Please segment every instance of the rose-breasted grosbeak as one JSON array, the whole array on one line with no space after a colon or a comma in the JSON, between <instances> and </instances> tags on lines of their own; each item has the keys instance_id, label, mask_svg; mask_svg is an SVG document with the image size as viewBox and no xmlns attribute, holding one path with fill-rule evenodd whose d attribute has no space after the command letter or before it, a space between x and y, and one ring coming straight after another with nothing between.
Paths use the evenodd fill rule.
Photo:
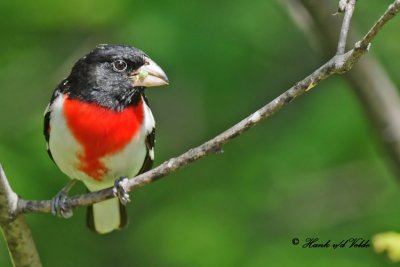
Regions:
<instances>
[{"instance_id":1,"label":"rose-breasted grosbeak","mask_svg":"<svg viewBox=\"0 0 400 267\"><path fill-rule=\"evenodd\" d=\"M95 191L112 186L117 178L134 176L151 168L154 156L155 122L144 93L145 87L158 86L168 84L168 79L163 70L142 51L132 47L120 45L99 45L88 54L77 61L73 67L70 75L56 87L45 113L44 124L44 134L47 142L49 154L61 171L74 180L81 180L90 191ZM106 233L124 226L127 222L126 210L117 197L93 205L88 210L87 221L90 228L99 233ZM55 199L53 212L59 213L62 200L73 183L69 184Z\"/></svg>"}]
</instances>

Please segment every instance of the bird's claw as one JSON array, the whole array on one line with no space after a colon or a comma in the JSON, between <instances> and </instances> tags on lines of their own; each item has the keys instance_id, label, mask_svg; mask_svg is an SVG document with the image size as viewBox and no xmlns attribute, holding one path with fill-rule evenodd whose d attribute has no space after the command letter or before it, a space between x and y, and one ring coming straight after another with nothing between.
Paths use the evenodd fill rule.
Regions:
<instances>
[{"instance_id":1,"label":"bird's claw","mask_svg":"<svg viewBox=\"0 0 400 267\"><path fill-rule=\"evenodd\" d=\"M130 203L130 198L128 193L126 189L127 184L129 180L127 177L122 177L120 178L115 180L113 191L114 196L118 197L121 203L121 204L126 205L129 201Z\"/></svg>"},{"instance_id":2,"label":"bird's claw","mask_svg":"<svg viewBox=\"0 0 400 267\"><path fill-rule=\"evenodd\" d=\"M68 193L77 181L76 179L71 179L67 184L61 191L57 193L55 197L52 199L51 208L51 213L55 216L57 216L61 218L67 218L65 219L72 217L73 213L72 209L69 205L67 201L68 195Z\"/></svg>"},{"instance_id":3,"label":"bird's claw","mask_svg":"<svg viewBox=\"0 0 400 267\"><path fill-rule=\"evenodd\" d=\"M71 208L67 203L68 194L64 191L63 190L56 194L56 196L52 199L51 208L51 213L55 216L66 219L72 217L73 213L73 212Z\"/></svg>"}]
</instances>

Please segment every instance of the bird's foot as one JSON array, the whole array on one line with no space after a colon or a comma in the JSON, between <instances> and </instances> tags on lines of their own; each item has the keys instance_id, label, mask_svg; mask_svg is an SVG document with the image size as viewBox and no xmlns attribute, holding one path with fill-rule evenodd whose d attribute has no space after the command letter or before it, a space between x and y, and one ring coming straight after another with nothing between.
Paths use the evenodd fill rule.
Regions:
<instances>
[{"instance_id":1,"label":"bird's foot","mask_svg":"<svg viewBox=\"0 0 400 267\"><path fill-rule=\"evenodd\" d=\"M66 201L68 197L68 193L72 187L76 182L76 180L71 180L64 188L53 197L51 205L51 213L55 216L66 219L72 217L73 213L72 208L68 205L67 201Z\"/></svg>"},{"instance_id":2,"label":"bird's foot","mask_svg":"<svg viewBox=\"0 0 400 267\"><path fill-rule=\"evenodd\" d=\"M121 203L121 204L126 205L129 201L130 203L130 198L128 193L126 189L127 184L129 180L127 177L121 177L117 179L116 179L114 184L113 191L114 196L118 197Z\"/></svg>"}]
</instances>

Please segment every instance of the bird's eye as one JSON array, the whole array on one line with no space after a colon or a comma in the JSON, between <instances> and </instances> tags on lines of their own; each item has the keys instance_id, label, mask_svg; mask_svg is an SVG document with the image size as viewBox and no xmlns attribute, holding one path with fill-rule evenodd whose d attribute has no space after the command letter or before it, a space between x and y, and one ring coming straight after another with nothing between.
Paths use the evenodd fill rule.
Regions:
<instances>
[{"instance_id":1,"label":"bird's eye","mask_svg":"<svg viewBox=\"0 0 400 267\"><path fill-rule=\"evenodd\" d=\"M127 67L127 63L123 60L117 60L112 63L112 64L114 71L120 72L125 71Z\"/></svg>"}]
</instances>

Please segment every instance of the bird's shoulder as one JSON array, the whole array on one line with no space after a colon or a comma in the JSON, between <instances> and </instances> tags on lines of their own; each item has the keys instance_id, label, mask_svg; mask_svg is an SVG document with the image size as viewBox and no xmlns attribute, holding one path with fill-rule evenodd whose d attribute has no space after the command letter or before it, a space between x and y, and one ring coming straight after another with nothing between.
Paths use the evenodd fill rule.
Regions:
<instances>
[{"instance_id":1,"label":"bird's shoulder","mask_svg":"<svg viewBox=\"0 0 400 267\"><path fill-rule=\"evenodd\" d=\"M45 137L47 147L47 151L51 159L53 159L49 146L50 132L50 119L52 108L53 105L56 99L61 96L66 92L68 91L69 84L67 79L64 79L55 89L52 95L49 103L44 113L44 122L43 133Z\"/></svg>"}]
</instances>

